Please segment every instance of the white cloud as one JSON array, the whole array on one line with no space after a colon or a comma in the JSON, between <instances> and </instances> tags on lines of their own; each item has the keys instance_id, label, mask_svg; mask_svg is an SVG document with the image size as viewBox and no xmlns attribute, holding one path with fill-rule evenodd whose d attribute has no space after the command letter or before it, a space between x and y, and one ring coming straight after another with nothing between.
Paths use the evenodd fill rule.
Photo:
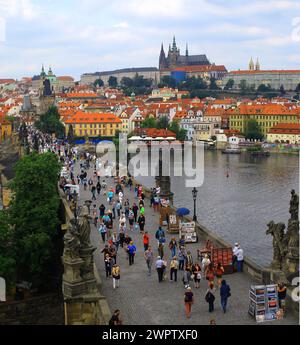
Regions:
<instances>
[{"instance_id":1,"label":"white cloud","mask_svg":"<svg viewBox=\"0 0 300 345\"><path fill-rule=\"evenodd\" d=\"M115 28L122 28L126 29L129 28L129 24L126 22L120 22L122 23L118 23L113 26Z\"/></svg>"},{"instance_id":2,"label":"white cloud","mask_svg":"<svg viewBox=\"0 0 300 345\"><path fill-rule=\"evenodd\" d=\"M39 14L39 7L35 4L33 4L31 0L0 0L1 17L2 16L6 18L7 17L15 17L19 16L24 19L27 20L31 20L37 18Z\"/></svg>"},{"instance_id":3,"label":"white cloud","mask_svg":"<svg viewBox=\"0 0 300 345\"><path fill-rule=\"evenodd\" d=\"M238 25L230 23L225 23L217 25L211 27L207 27L203 29L203 33L212 33L235 34L247 36L263 36L267 35L271 33L270 29L266 27L252 26L246 26Z\"/></svg>"}]
</instances>

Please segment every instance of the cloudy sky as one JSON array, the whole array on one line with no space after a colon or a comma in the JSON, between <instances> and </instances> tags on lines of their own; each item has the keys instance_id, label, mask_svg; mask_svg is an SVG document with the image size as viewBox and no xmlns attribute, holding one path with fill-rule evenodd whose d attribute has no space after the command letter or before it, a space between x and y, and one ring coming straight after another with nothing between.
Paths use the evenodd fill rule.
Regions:
<instances>
[{"instance_id":1,"label":"cloudy sky","mask_svg":"<svg viewBox=\"0 0 300 345\"><path fill-rule=\"evenodd\" d=\"M251 56L255 59L259 57L262 69L300 69L300 0L294 0L132 0L0 0L0 78L30 76L39 73L42 62L47 68L50 64L56 75L71 75L78 79L82 73L129 67L157 66L161 42L167 47L175 34L179 48L183 52L188 41L190 54L206 54L211 62L225 65L229 70L245 69Z\"/></svg>"}]
</instances>

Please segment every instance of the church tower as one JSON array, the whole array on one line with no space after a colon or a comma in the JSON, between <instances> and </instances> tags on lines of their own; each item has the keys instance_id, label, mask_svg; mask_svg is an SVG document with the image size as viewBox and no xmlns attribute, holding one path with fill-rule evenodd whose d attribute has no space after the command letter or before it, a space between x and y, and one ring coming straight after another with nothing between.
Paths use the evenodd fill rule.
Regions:
<instances>
[{"instance_id":1,"label":"church tower","mask_svg":"<svg viewBox=\"0 0 300 345\"><path fill-rule=\"evenodd\" d=\"M257 59L255 67L255 70L259 71L260 69L260 64L258 58Z\"/></svg>"},{"instance_id":2,"label":"church tower","mask_svg":"<svg viewBox=\"0 0 300 345\"><path fill-rule=\"evenodd\" d=\"M161 49L161 50L159 58L159 69L163 69L167 67L167 63L165 54L163 44L162 42Z\"/></svg>"},{"instance_id":3,"label":"church tower","mask_svg":"<svg viewBox=\"0 0 300 345\"><path fill-rule=\"evenodd\" d=\"M249 70L252 70L250 71L254 70L254 63L252 57L251 58L251 59L249 63Z\"/></svg>"}]
</instances>

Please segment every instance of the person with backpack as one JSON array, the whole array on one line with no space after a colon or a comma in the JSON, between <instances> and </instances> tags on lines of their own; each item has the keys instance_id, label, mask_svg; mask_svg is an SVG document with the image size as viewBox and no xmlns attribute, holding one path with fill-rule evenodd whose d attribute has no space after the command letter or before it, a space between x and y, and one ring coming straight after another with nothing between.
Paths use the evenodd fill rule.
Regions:
<instances>
[{"instance_id":1,"label":"person with backpack","mask_svg":"<svg viewBox=\"0 0 300 345\"><path fill-rule=\"evenodd\" d=\"M214 304L215 298L214 294L215 292L214 285L212 282L209 286L208 290L206 291L205 298L206 301L209 305L209 311L210 313L214 311Z\"/></svg>"},{"instance_id":2,"label":"person with backpack","mask_svg":"<svg viewBox=\"0 0 300 345\"><path fill-rule=\"evenodd\" d=\"M159 228L156 232L155 236L158 241L158 245L160 243L165 243L165 233L163 229L162 229L160 225Z\"/></svg>"},{"instance_id":3,"label":"person with backpack","mask_svg":"<svg viewBox=\"0 0 300 345\"><path fill-rule=\"evenodd\" d=\"M187 318L190 318L192 304L194 303L194 296L191 287L187 287L187 289L184 296L185 309L185 313Z\"/></svg>"},{"instance_id":4,"label":"person with backpack","mask_svg":"<svg viewBox=\"0 0 300 345\"><path fill-rule=\"evenodd\" d=\"M227 284L225 280L222 280L221 285L220 291L221 301L221 305L224 313L226 313L227 301L229 296L230 297L231 295L230 290L230 286Z\"/></svg>"},{"instance_id":5,"label":"person with backpack","mask_svg":"<svg viewBox=\"0 0 300 345\"><path fill-rule=\"evenodd\" d=\"M109 326L113 326L122 325L122 321L120 317L120 310L118 309L116 310L115 310L108 324Z\"/></svg>"}]
</instances>

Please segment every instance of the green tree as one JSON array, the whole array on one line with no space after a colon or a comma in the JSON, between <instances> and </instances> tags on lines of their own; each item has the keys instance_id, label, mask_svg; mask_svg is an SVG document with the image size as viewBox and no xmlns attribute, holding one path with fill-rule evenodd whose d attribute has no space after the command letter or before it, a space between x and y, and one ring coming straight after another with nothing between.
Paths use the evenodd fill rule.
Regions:
<instances>
[{"instance_id":1,"label":"green tree","mask_svg":"<svg viewBox=\"0 0 300 345\"><path fill-rule=\"evenodd\" d=\"M55 259L62 254L57 252L58 248L57 241L59 237L60 231L58 227L59 223L59 199L57 191L57 180L60 169L60 165L55 154L51 153L47 153L41 154L34 153L25 156L16 164L15 171L15 177L11 185L14 197L9 208L9 221L13 230L13 239L17 264L16 274L18 280L24 280L32 282L34 286L39 287L45 284L48 284L49 276L53 270L56 263Z\"/></svg>"},{"instance_id":2,"label":"green tree","mask_svg":"<svg viewBox=\"0 0 300 345\"><path fill-rule=\"evenodd\" d=\"M185 129L181 128L180 127L178 121L171 121L168 126L168 130L169 130L175 133L177 140L179 140L184 141L186 139L186 135L187 131Z\"/></svg>"},{"instance_id":3,"label":"green tree","mask_svg":"<svg viewBox=\"0 0 300 345\"><path fill-rule=\"evenodd\" d=\"M40 119L35 122L35 127L41 131L45 133L52 134L50 135L54 134L59 138L63 138L65 133L65 128L61 121L60 120L60 115L56 106L51 106L48 111L40 116Z\"/></svg>"},{"instance_id":4,"label":"green tree","mask_svg":"<svg viewBox=\"0 0 300 345\"><path fill-rule=\"evenodd\" d=\"M103 87L104 85L104 83L102 79L99 78L95 80L93 84L96 88L98 86L99 87Z\"/></svg>"},{"instance_id":5,"label":"green tree","mask_svg":"<svg viewBox=\"0 0 300 345\"><path fill-rule=\"evenodd\" d=\"M242 79L239 85L239 88L243 91L245 91L247 88L247 84L246 80L243 79L243 81Z\"/></svg>"},{"instance_id":6,"label":"green tree","mask_svg":"<svg viewBox=\"0 0 300 345\"><path fill-rule=\"evenodd\" d=\"M122 78L120 83L122 87L126 88L130 88L133 87L134 84L133 79L132 79L128 77L124 77Z\"/></svg>"},{"instance_id":7,"label":"green tree","mask_svg":"<svg viewBox=\"0 0 300 345\"><path fill-rule=\"evenodd\" d=\"M210 82L209 89L211 90L215 90L219 89L218 84L217 86L216 79L213 77L210 78Z\"/></svg>"},{"instance_id":8,"label":"green tree","mask_svg":"<svg viewBox=\"0 0 300 345\"><path fill-rule=\"evenodd\" d=\"M15 254L15 250L13 240L13 234L12 229L9 224L9 221L7 211L2 210L0 213L0 277L4 277L9 288L13 286L16 280L16 266L17 258Z\"/></svg>"},{"instance_id":9,"label":"green tree","mask_svg":"<svg viewBox=\"0 0 300 345\"><path fill-rule=\"evenodd\" d=\"M261 140L263 139L263 135L261 131L261 129L257 121L253 119L251 119L247 121L245 131L245 135L246 139L254 139Z\"/></svg>"},{"instance_id":10,"label":"green tree","mask_svg":"<svg viewBox=\"0 0 300 345\"><path fill-rule=\"evenodd\" d=\"M257 89L257 92L268 92L272 90L270 86L269 85L261 84L260 84Z\"/></svg>"},{"instance_id":11,"label":"green tree","mask_svg":"<svg viewBox=\"0 0 300 345\"><path fill-rule=\"evenodd\" d=\"M234 80L233 79L229 79L226 84L224 89L227 90L232 89L234 85Z\"/></svg>"},{"instance_id":12,"label":"green tree","mask_svg":"<svg viewBox=\"0 0 300 345\"><path fill-rule=\"evenodd\" d=\"M74 142L74 133L73 126L72 124L70 125L69 126L67 137L68 142L71 146Z\"/></svg>"},{"instance_id":13,"label":"green tree","mask_svg":"<svg viewBox=\"0 0 300 345\"><path fill-rule=\"evenodd\" d=\"M175 88L176 86L176 81L173 77L166 75L168 76L163 76L161 80L160 86L165 87Z\"/></svg>"},{"instance_id":14,"label":"green tree","mask_svg":"<svg viewBox=\"0 0 300 345\"><path fill-rule=\"evenodd\" d=\"M157 124L156 128L161 129L166 129L168 127L169 121L168 117L167 116L163 116L161 117L157 120Z\"/></svg>"},{"instance_id":15,"label":"green tree","mask_svg":"<svg viewBox=\"0 0 300 345\"><path fill-rule=\"evenodd\" d=\"M116 77L112 76L110 76L108 80L109 87L110 87L114 88L118 86L118 82Z\"/></svg>"},{"instance_id":16,"label":"green tree","mask_svg":"<svg viewBox=\"0 0 300 345\"><path fill-rule=\"evenodd\" d=\"M146 118L141 124L141 127L144 128L155 128L157 127L157 123L156 119L152 117L150 117Z\"/></svg>"}]
</instances>

